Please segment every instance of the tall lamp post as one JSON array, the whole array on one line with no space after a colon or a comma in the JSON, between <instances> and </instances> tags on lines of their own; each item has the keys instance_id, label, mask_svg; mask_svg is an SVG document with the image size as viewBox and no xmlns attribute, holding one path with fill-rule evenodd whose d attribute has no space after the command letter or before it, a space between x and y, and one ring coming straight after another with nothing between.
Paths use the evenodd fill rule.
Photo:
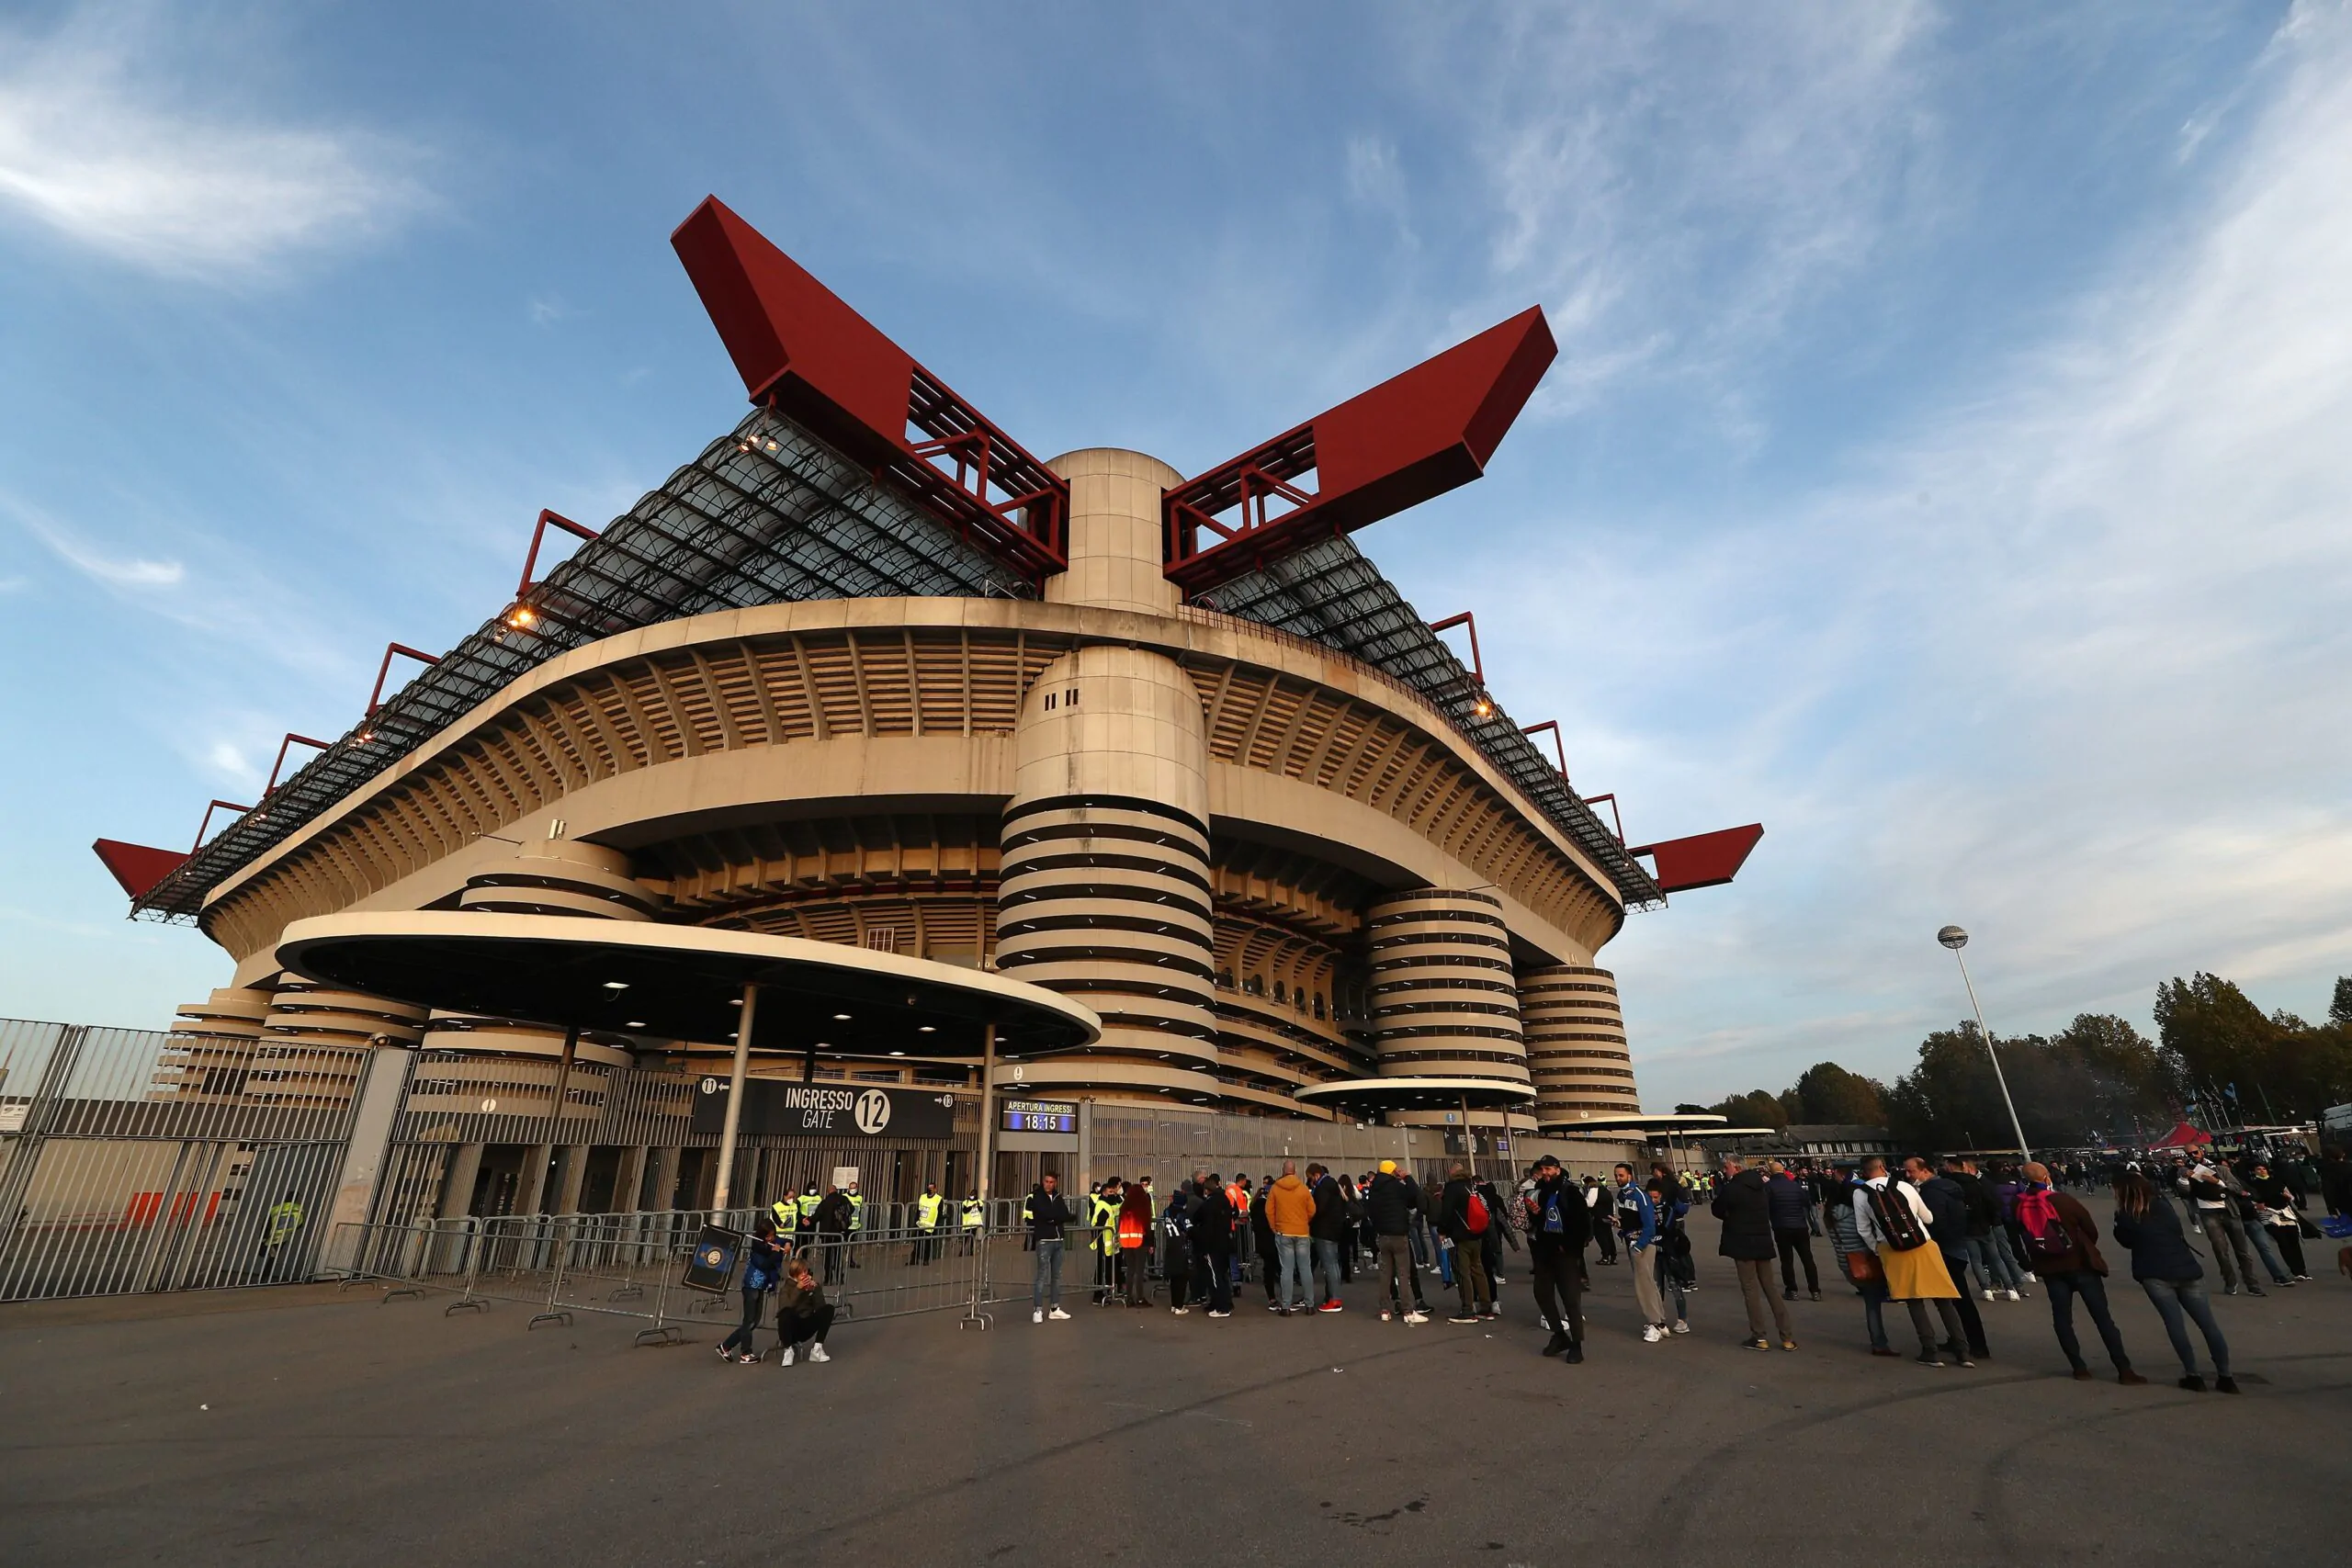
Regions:
<instances>
[{"instance_id":1,"label":"tall lamp post","mask_svg":"<svg viewBox=\"0 0 2352 1568\"><path fill-rule=\"evenodd\" d=\"M1996 1076L2022 1158L2030 1162L2033 1157L2027 1142L1987 1028L1961 951L1969 941L1968 932L1956 925L1947 925L1938 932L1938 941L1955 953L1980 1030L1980 1035L1984 1039Z\"/></svg>"}]
</instances>

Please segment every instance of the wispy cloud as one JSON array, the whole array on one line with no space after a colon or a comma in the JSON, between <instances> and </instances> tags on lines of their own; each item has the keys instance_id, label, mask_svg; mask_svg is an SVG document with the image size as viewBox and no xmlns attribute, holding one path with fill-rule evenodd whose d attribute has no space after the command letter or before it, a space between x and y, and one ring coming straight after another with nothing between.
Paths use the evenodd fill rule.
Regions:
<instances>
[{"instance_id":1,"label":"wispy cloud","mask_svg":"<svg viewBox=\"0 0 2352 1568\"><path fill-rule=\"evenodd\" d=\"M412 173L415 153L388 139L348 129L280 124L229 106L189 101L179 83L141 72L116 40L126 17L99 15L75 18L45 38L0 29L0 209L107 255L155 273L222 282L266 276L297 254L367 238L409 217L427 197Z\"/></svg>"},{"instance_id":2,"label":"wispy cloud","mask_svg":"<svg viewBox=\"0 0 2352 1568\"><path fill-rule=\"evenodd\" d=\"M92 545L38 507L0 491L0 512L7 514L25 531L66 564L96 581L112 589L153 589L175 587L186 578L186 567L179 560L110 554Z\"/></svg>"},{"instance_id":3,"label":"wispy cloud","mask_svg":"<svg viewBox=\"0 0 2352 1568\"><path fill-rule=\"evenodd\" d=\"M1677 716L1679 725L1634 739L1589 728L1581 748L1605 780L1638 772L1660 831L1764 817L1770 833L1741 886L1685 899L1657 925L1638 921L1612 949L1644 1047L1660 1053L1652 1099L1771 1084L1826 1055L1899 1071L1923 1027L1962 1011L1956 974L1928 936L1954 918L1980 935L1970 953L1998 1029L2049 1028L2083 1008L2146 1015L2155 980L2206 966L2285 988L2268 1000L2306 1007L2352 959L2352 738L2341 715L2352 672L2352 535L2343 518L2352 478L2352 16L2336 5L2299 6L2243 90L2249 124L2210 194L2144 234L2053 337L1877 454L1868 479L1687 541L1608 540L1566 584L1513 564L1522 625L1569 591L1588 611L1538 655L1589 674L1562 707Z\"/></svg>"}]
</instances>

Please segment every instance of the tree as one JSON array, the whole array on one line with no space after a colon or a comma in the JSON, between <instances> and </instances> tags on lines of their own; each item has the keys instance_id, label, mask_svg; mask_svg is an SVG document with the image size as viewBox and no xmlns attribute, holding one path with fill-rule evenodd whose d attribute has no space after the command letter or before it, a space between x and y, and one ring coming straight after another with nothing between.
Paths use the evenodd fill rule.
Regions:
<instances>
[{"instance_id":1,"label":"tree","mask_svg":"<svg viewBox=\"0 0 2352 1568\"><path fill-rule=\"evenodd\" d=\"M1875 1080L1851 1072L1834 1062L1821 1062L1807 1069L1781 1099L1790 1109L1790 1120L1799 1122L1884 1125L1884 1086Z\"/></svg>"},{"instance_id":2,"label":"tree","mask_svg":"<svg viewBox=\"0 0 2352 1568\"><path fill-rule=\"evenodd\" d=\"M2329 1105L2352 1099L2352 1023L2338 1016L2352 1001L2352 987L2340 978L2327 1024L2313 1026L2284 1010L2266 1016L2237 985L2201 971L2188 980L2177 979L2158 987L2155 1013L2164 1049L2176 1064L2181 1089L2197 1093L2224 1119L2242 1122L2316 1116Z\"/></svg>"},{"instance_id":3,"label":"tree","mask_svg":"<svg viewBox=\"0 0 2352 1568\"><path fill-rule=\"evenodd\" d=\"M2329 1013L2329 1021L2332 1027L2352 1028L2352 976L2338 977L2335 984Z\"/></svg>"},{"instance_id":4,"label":"tree","mask_svg":"<svg viewBox=\"0 0 2352 1568\"><path fill-rule=\"evenodd\" d=\"M1713 1112L1725 1116L1733 1126L1766 1126L1778 1130L1786 1128L1790 1120L1778 1097L1760 1089L1743 1095L1736 1095L1708 1108Z\"/></svg>"}]
</instances>

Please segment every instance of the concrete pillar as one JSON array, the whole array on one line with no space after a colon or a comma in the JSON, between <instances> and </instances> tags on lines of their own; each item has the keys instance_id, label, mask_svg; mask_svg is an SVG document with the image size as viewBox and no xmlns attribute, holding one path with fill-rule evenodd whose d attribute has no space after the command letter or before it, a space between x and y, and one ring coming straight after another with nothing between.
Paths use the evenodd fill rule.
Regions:
<instances>
[{"instance_id":1,"label":"concrete pillar","mask_svg":"<svg viewBox=\"0 0 2352 1568\"><path fill-rule=\"evenodd\" d=\"M442 1218L456 1218L467 1215L479 1175L484 1145L479 1143L469 1143L458 1146L452 1155L445 1176L438 1215Z\"/></svg>"},{"instance_id":2,"label":"concrete pillar","mask_svg":"<svg viewBox=\"0 0 2352 1568\"><path fill-rule=\"evenodd\" d=\"M1611 971L1585 965L1555 965L1521 972L1517 981L1530 1068L1538 1095L1533 1109L1537 1122L1546 1128L1572 1128L1577 1121L1598 1116L1638 1113L1640 1107L1615 981Z\"/></svg>"},{"instance_id":3,"label":"concrete pillar","mask_svg":"<svg viewBox=\"0 0 2352 1568\"><path fill-rule=\"evenodd\" d=\"M558 1199L551 1212L561 1214L577 1214L590 1149L586 1145L571 1145L563 1149Z\"/></svg>"},{"instance_id":4,"label":"concrete pillar","mask_svg":"<svg viewBox=\"0 0 2352 1568\"><path fill-rule=\"evenodd\" d=\"M1077 649L1047 667L1024 696L1016 728L1015 791L1003 817L996 953L1002 972L1080 998L1103 1017L1103 1039L1086 1051L1022 1062L1023 1089L1044 1093L1093 1090L1125 1099L1205 1104L1217 1096L1204 725L1199 692L1174 660L1136 648L1099 645ZM1046 582L1048 600L1171 615L1182 597L1161 572L1160 492L1180 476L1143 454L1094 448L1067 455L1051 465L1072 484L1070 569Z\"/></svg>"},{"instance_id":5,"label":"concrete pillar","mask_svg":"<svg viewBox=\"0 0 2352 1568\"><path fill-rule=\"evenodd\" d=\"M1377 1074L1383 1077L1488 1079L1517 1086L1531 1085L1508 932L1495 897L1474 890L1427 889L1383 897L1366 911ZM1391 1122L1462 1125L1459 1109L1447 1117L1430 1112L1391 1113ZM1471 1128L1505 1129L1505 1111L1473 1109L1466 1117Z\"/></svg>"},{"instance_id":6,"label":"concrete pillar","mask_svg":"<svg viewBox=\"0 0 2352 1568\"><path fill-rule=\"evenodd\" d=\"M375 1048L369 1053L347 1144L328 1213L329 1236L334 1224L365 1223L369 1217L392 1126L402 1100L413 1057L412 1052L392 1044Z\"/></svg>"}]
</instances>

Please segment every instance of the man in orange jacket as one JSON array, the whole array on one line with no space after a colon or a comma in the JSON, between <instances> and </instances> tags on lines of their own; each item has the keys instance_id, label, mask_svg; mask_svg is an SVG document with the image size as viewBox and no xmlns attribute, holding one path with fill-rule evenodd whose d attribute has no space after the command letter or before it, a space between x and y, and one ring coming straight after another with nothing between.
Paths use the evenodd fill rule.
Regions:
<instances>
[{"instance_id":1,"label":"man in orange jacket","mask_svg":"<svg viewBox=\"0 0 2352 1568\"><path fill-rule=\"evenodd\" d=\"M1308 1280L1314 1197L1306 1183L1298 1177L1295 1161L1284 1161L1281 1177L1274 1182L1266 1201L1267 1218L1274 1237L1280 1271L1273 1309L1283 1315L1312 1311Z\"/></svg>"}]
</instances>

